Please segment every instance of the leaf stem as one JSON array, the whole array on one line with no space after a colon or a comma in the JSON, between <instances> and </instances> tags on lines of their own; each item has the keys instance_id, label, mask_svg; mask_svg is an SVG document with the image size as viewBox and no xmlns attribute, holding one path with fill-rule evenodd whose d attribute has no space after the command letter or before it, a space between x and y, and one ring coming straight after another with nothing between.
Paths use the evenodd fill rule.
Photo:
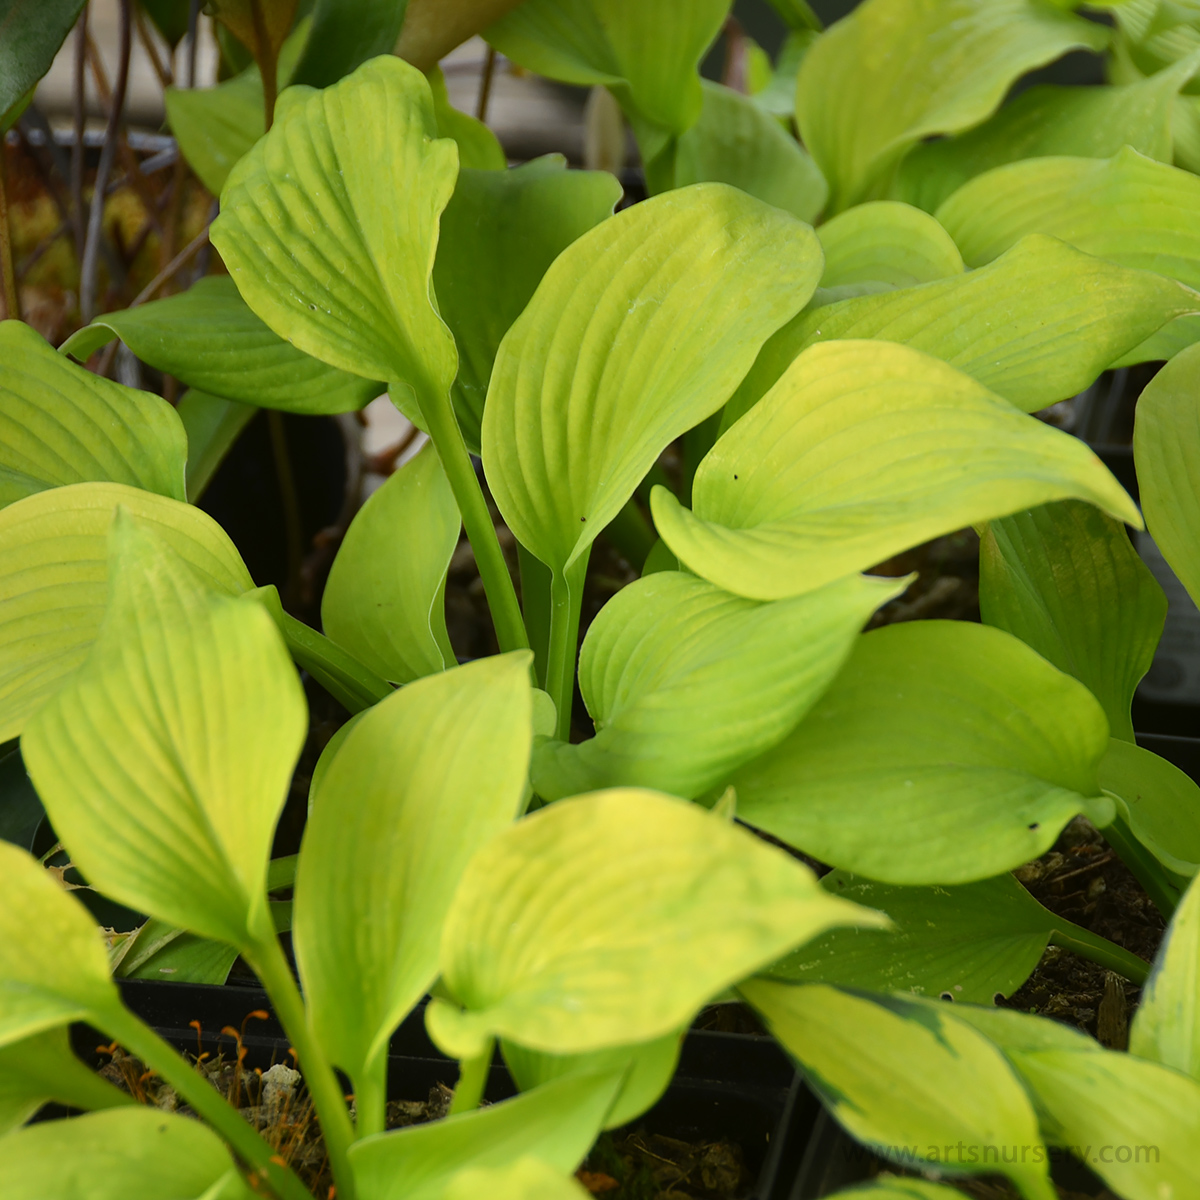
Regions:
<instances>
[{"instance_id":1,"label":"leaf stem","mask_svg":"<svg viewBox=\"0 0 1200 1200\"><path fill-rule=\"evenodd\" d=\"M1148 849L1137 839L1124 817L1119 815L1101 831L1105 838L1142 885L1164 917L1169 919L1178 905L1182 893L1171 879L1169 874Z\"/></svg>"},{"instance_id":2,"label":"leaf stem","mask_svg":"<svg viewBox=\"0 0 1200 1200\"><path fill-rule=\"evenodd\" d=\"M256 1168L276 1194L284 1200L312 1200L311 1195L291 1169L279 1164L277 1153L244 1119L236 1109L166 1041L122 1005L92 1014L90 1019L167 1082L190 1107L222 1136L244 1161Z\"/></svg>"},{"instance_id":3,"label":"leaf stem","mask_svg":"<svg viewBox=\"0 0 1200 1200\"><path fill-rule=\"evenodd\" d=\"M273 932L257 940L243 955L270 995L276 1013L297 1054L304 1080L319 1117L339 1200L355 1200L355 1182L348 1155L349 1148L355 1137L345 1102L340 1081L316 1039L312 1036L300 991Z\"/></svg>"},{"instance_id":4,"label":"leaf stem","mask_svg":"<svg viewBox=\"0 0 1200 1200\"><path fill-rule=\"evenodd\" d=\"M385 1131L386 1125L387 1056L386 1051L377 1056L377 1061L367 1067L362 1078L355 1079L355 1100L357 1116L356 1136L360 1138Z\"/></svg>"},{"instance_id":5,"label":"leaf stem","mask_svg":"<svg viewBox=\"0 0 1200 1200\"><path fill-rule=\"evenodd\" d=\"M1050 944L1066 949L1121 975L1139 986L1145 983L1151 965L1136 955L1103 937L1067 921L1064 928L1055 927L1050 936Z\"/></svg>"},{"instance_id":6,"label":"leaf stem","mask_svg":"<svg viewBox=\"0 0 1200 1200\"><path fill-rule=\"evenodd\" d=\"M426 387L420 398L421 411L455 497L481 576L491 611L501 652L529 648L529 642L513 582L496 534L495 527L463 438L448 395L435 387Z\"/></svg>"},{"instance_id":7,"label":"leaf stem","mask_svg":"<svg viewBox=\"0 0 1200 1200\"><path fill-rule=\"evenodd\" d=\"M259 68L263 92L265 131L269 132L273 124L274 110L277 97L277 52L272 45L268 31L263 6L263 0L250 0L251 14L255 40L254 56Z\"/></svg>"},{"instance_id":8,"label":"leaf stem","mask_svg":"<svg viewBox=\"0 0 1200 1200\"><path fill-rule=\"evenodd\" d=\"M555 703L558 723L556 733L559 739L566 741L570 738L576 658L583 588L590 551L586 551L564 572L554 570L551 580L551 605L545 688Z\"/></svg>"},{"instance_id":9,"label":"leaf stem","mask_svg":"<svg viewBox=\"0 0 1200 1200\"><path fill-rule=\"evenodd\" d=\"M551 571L534 555L518 542L523 614L526 627L535 656L535 673L538 686L545 686L551 610Z\"/></svg>"},{"instance_id":10,"label":"leaf stem","mask_svg":"<svg viewBox=\"0 0 1200 1200\"><path fill-rule=\"evenodd\" d=\"M9 319L21 320L19 296L13 258L7 189L6 150L2 140L0 140L0 274L4 303L4 316Z\"/></svg>"},{"instance_id":11,"label":"leaf stem","mask_svg":"<svg viewBox=\"0 0 1200 1200\"><path fill-rule=\"evenodd\" d=\"M449 1109L448 1116L477 1109L483 1096L490 1070L494 1048L494 1038L488 1037L480 1055L460 1061L460 1076L455 1088Z\"/></svg>"}]
</instances>

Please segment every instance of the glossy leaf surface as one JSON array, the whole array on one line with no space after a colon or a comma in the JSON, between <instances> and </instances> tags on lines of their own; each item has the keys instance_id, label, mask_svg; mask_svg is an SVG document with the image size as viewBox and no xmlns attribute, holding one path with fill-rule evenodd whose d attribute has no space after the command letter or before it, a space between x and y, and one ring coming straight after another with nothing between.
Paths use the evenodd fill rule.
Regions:
<instances>
[{"instance_id":1,"label":"glossy leaf surface","mask_svg":"<svg viewBox=\"0 0 1200 1200\"><path fill-rule=\"evenodd\" d=\"M1048 501L1078 496L1137 526L1141 520L1133 503L1085 444L1024 415L960 371L909 347L874 341L839 341L813 346L799 356L765 397L718 440L695 473L692 512L660 485L651 494L651 507L660 536L688 568L725 589L757 599L775 599L803 593L882 561L904 549L978 521L992 519Z\"/></svg>"},{"instance_id":2,"label":"glossy leaf surface","mask_svg":"<svg viewBox=\"0 0 1200 1200\"><path fill-rule=\"evenodd\" d=\"M835 895L886 913L895 925L893 930L831 930L764 971L767 978L797 983L835 983L882 992L903 992L990 1005L998 994L1008 996L1026 980L1039 961L1053 930L1063 923L1040 904L1009 874L959 886L905 887L881 884L838 869L822 877L822 886Z\"/></svg>"},{"instance_id":3,"label":"glossy leaf surface","mask_svg":"<svg viewBox=\"0 0 1200 1200\"><path fill-rule=\"evenodd\" d=\"M313 1026L332 1058L358 1082L386 1047L393 1029L436 978L443 922L464 869L474 853L515 818L524 797L532 732L528 651L478 661L405 687L367 712L355 726L323 774L313 802L297 872L294 941Z\"/></svg>"},{"instance_id":4,"label":"glossy leaf surface","mask_svg":"<svg viewBox=\"0 0 1200 1200\"><path fill-rule=\"evenodd\" d=\"M608 601L589 629L579 659L579 686L597 730L595 738L578 744L546 743L535 754L533 780L536 793L549 800L609 786L642 786L693 799L720 783L734 768L778 743L802 718L843 665L870 613L900 592L905 584L853 576L793 599L765 604L735 596L689 574L665 570L634 582Z\"/></svg>"},{"instance_id":5,"label":"glossy leaf surface","mask_svg":"<svg viewBox=\"0 0 1200 1200\"><path fill-rule=\"evenodd\" d=\"M245 948L255 936L274 935L265 896L266 870L274 829L307 728L307 713L302 688L285 646L269 615L251 599L235 599L205 587L183 559L126 513L118 513L111 539L115 575L104 623L86 664L27 726L21 744L29 774L74 862L94 886L119 902L205 936Z\"/></svg>"},{"instance_id":6,"label":"glossy leaf surface","mask_svg":"<svg viewBox=\"0 0 1200 1200\"><path fill-rule=\"evenodd\" d=\"M1143 391L1136 409L1134 436L1134 456L1147 525L1160 551L1194 600L1200 597L1200 346L1186 350L1160 370Z\"/></svg>"},{"instance_id":7,"label":"glossy leaf surface","mask_svg":"<svg viewBox=\"0 0 1200 1200\"><path fill-rule=\"evenodd\" d=\"M786 130L750 97L716 83L703 80L703 106L698 121L679 138L674 157L674 187L708 181L728 183L807 222L814 221L824 206L829 188L815 163Z\"/></svg>"},{"instance_id":8,"label":"glossy leaf surface","mask_svg":"<svg viewBox=\"0 0 1200 1200\"><path fill-rule=\"evenodd\" d=\"M22 849L0 841L0 867L4 871L5 903L0 908L0 1046L6 1046L119 1004L116 989L109 976L108 958L102 936L88 910L62 889L47 870Z\"/></svg>"},{"instance_id":9,"label":"glossy leaf surface","mask_svg":"<svg viewBox=\"0 0 1200 1200\"><path fill-rule=\"evenodd\" d=\"M340 371L300 351L271 331L249 308L229 276L204 277L183 293L134 308L103 315L64 343L63 351L82 360L115 337L119 337L139 359L194 388L244 404L310 414L345 412L362 407L384 391L384 384Z\"/></svg>"},{"instance_id":10,"label":"glossy leaf surface","mask_svg":"<svg viewBox=\"0 0 1200 1200\"><path fill-rule=\"evenodd\" d=\"M745 374L762 342L807 301L820 275L820 247L810 227L725 185L704 184L670 192L625 210L575 241L550 267L526 309L505 336L496 358L483 425L483 457L489 483L503 516L519 541L550 567L560 571L579 558L627 500L666 444L716 411Z\"/></svg>"},{"instance_id":11,"label":"glossy leaf surface","mask_svg":"<svg viewBox=\"0 0 1200 1200\"><path fill-rule=\"evenodd\" d=\"M807 54L798 76L796 117L801 136L831 184L832 212L882 195L898 163L913 145L930 135L954 133L980 123L998 107L1015 78L1076 48L1103 49L1108 35L1103 28L1031 0L868 0L819 39Z\"/></svg>"},{"instance_id":12,"label":"glossy leaf surface","mask_svg":"<svg viewBox=\"0 0 1200 1200\"><path fill-rule=\"evenodd\" d=\"M0 511L0 741L18 735L29 718L84 660L99 630L108 596L108 530L118 504L149 526L181 556L207 585L236 596L254 584L229 538L209 516L190 506L125 485L90 483L58 488L28 497Z\"/></svg>"},{"instance_id":13,"label":"glossy leaf surface","mask_svg":"<svg viewBox=\"0 0 1200 1200\"><path fill-rule=\"evenodd\" d=\"M885 882L911 885L965 883L999 874L1044 853L1071 816L1084 811L1102 826L1112 818L1111 802L1101 797L1095 771L1109 744L1104 711L1083 686L1002 631L957 621L922 621L883 627L862 636L847 665L801 725L779 746L732 774L741 818L828 863Z\"/></svg>"},{"instance_id":14,"label":"glossy leaf surface","mask_svg":"<svg viewBox=\"0 0 1200 1200\"><path fill-rule=\"evenodd\" d=\"M451 396L468 446L478 452L484 404L496 352L504 335L526 306L550 264L572 242L610 215L621 194L619 182L605 171L568 171L563 157L549 155L510 170L463 170L443 217L433 276L441 315L454 333L460 361Z\"/></svg>"},{"instance_id":15,"label":"glossy leaf surface","mask_svg":"<svg viewBox=\"0 0 1200 1200\"><path fill-rule=\"evenodd\" d=\"M434 308L430 283L440 214L453 193L458 151L451 140L438 138L429 83L420 72L397 58L382 55L322 92L289 91L270 132L237 164L222 194L222 212L212 226L212 239L247 304L275 333L299 349L338 369L393 385L410 417L420 418L419 396L431 389L448 390L457 366L453 339Z\"/></svg>"},{"instance_id":16,"label":"glossy leaf surface","mask_svg":"<svg viewBox=\"0 0 1200 1200\"><path fill-rule=\"evenodd\" d=\"M433 445L429 443L374 492L352 521L334 561L322 599L322 625L327 635L392 682L403 683L445 669L456 662L446 629L444 595L447 571L459 537L461 521L454 497Z\"/></svg>"},{"instance_id":17,"label":"glossy leaf surface","mask_svg":"<svg viewBox=\"0 0 1200 1200\"><path fill-rule=\"evenodd\" d=\"M0 1158L5 1164L5 1200L127 1200L134 1195L143 1200L252 1200L255 1194L246 1184L222 1140L197 1120L147 1107L131 1107L36 1124L0 1139Z\"/></svg>"},{"instance_id":18,"label":"glossy leaf surface","mask_svg":"<svg viewBox=\"0 0 1200 1200\"><path fill-rule=\"evenodd\" d=\"M1150 667L1166 616L1167 598L1133 546L1122 524L1088 504L1064 500L991 522L980 542L980 604L983 620L1020 638L1059 668L1083 682L1103 706L1113 735L1133 742L1130 707L1137 685Z\"/></svg>"},{"instance_id":19,"label":"glossy leaf surface","mask_svg":"<svg viewBox=\"0 0 1200 1200\"><path fill-rule=\"evenodd\" d=\"M0 352L5 368L0 383L0 507L47 488L89 481L113 481L184 500L183 470L188 447L182 426L171 406L157 396L113 383L66 360L28 325L16 320L0 322Z\"/></svg>"},{"instance_id":20,"label":"glossy leaf surface","mask_svg":"<svg viewBox=\"0 0 1200 1200\"><path fill-rule=\"evenodd\" d=\"M439 1200L454 1173L469 1165L477 1169L503 1168L528 1155L561 1172L571 1172L578 1166L600 1131L621 1079L615 1072L606 1072L564 1077L515 1098L471 1112L366 1138L351 1146L350 1157L363 1194L373 1200Z\"/></svg>"},{"instance_id":21,"label":"glossy leaf surface","mask_svg":"<svg viewBox=\"0 0 1200 1200\"><path fill-rule=\"evenodd\" d=\"M805 866L715 814L657 793L631 789L600 792L547 806L497 837L471 861L443 930L442 986L463 1008L435 999L427 1011L427 1026L441 1049L458 1057L474 1054L490 1033L549 1053L580 1053L661 1037L682 1027L708 999L798 944L836 924L878 924L883 918L827 895Z\"/></svg>"},{"instance_id":22,"label":"glossy leaf surface","mask_svg":"<svg viewBox=\"0 0 1200 1200\"><path fill-rule=\"evenodd\" d=\"M875 1001L823 985L793 986L754 980L741 986L742 995L760 1012L838 1122L858 1140L880 1148L916 1147L916 1157L942 1162L941 1147L946 1143L962 1147L947 1165L954 1171L1003 1172L1025 1197L1051 1200L1057 1193L1048 1180L1048 1161L1029 1099L1001 1053L978 1033L954 1020L951 1009L925 1008L913 1013L882 999ZM981 1164L983 1147L997 1148L999 1144L1024 1146L1043 1151L1024 1162ZM971 1148L981 1153L972 1161Z\"/></svg>"},{"instance_id":23,"label":"glossy leaf surface","mask_svg":"<svg viewBox=\"0 0 1200 1200\"><path fill-rule=\"evenodd\" d=\"M903 343L950 363L1023 410L1031 412L1077 393L1091 384L1106 366L1179 316L1200 308L1200 295L1147 271L1131 271L1076 251L1062 242L1034 235L1022 241L989 267L908 289L854 297L801 314L770 339L727 409L726 426L755 402L807 345L835 339L870 338Z\"/></svg>"}]
</instances>

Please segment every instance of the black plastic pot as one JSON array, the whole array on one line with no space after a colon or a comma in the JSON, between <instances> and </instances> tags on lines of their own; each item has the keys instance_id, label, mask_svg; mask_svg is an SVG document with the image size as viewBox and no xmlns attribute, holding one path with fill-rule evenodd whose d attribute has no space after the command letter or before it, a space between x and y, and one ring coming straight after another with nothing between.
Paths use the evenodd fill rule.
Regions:
<instances>
[{"instance_id":1,"label":"black plastic pot","mask_svg":"<svg viewBox=\"0 0 1200 1200\"><path fill-rule=\"evenodd\" d=\"M768 1037L695 1030L686 1036L675 1078L658 1104L632 1124L649 1132L695 1144L725 1139L740 1146L747 1170L757 1181L745 1200L795 1200L815 1194L794 1189L821 1108L778 1045ZM193 985L151 981L121 981L119 985L126 1004L177 1049L195 1054L200 1050L236 1057L237 1040L219 1031L227 1027L244 1030L245 1066L250 1070L291 1062L288 1042L276 1018L246 1020L250 1012L271 1011L267 993L254 987ZM454 1086L458 1065L435 1048L425 1031L422 1007L406 1019L392 1038L389 1055L389 1098L422 1100L438 1085ZM484 1095L493 1102L513 1096L517 1089L498 1055ZM76 1052L87 1061L100 1062L96 1047L102 1039L93 1029L78 1025L72 1030Z\"/></svg>"}]
</instances>

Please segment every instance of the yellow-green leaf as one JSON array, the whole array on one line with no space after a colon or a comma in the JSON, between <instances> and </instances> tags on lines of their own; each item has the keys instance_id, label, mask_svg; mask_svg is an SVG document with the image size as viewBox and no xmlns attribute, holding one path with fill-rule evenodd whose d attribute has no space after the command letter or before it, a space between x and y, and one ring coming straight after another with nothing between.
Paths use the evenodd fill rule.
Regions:
<instances>
[{"instance_id":1,"label":"yellow-green leaf","mask_svg":"<svg viewBox=\"0 0 1200 1200\"><path fill-rule=\"evenodd\" d=\"M720 783L732 769L776 744L793 729L842 667L870 614L903 588L904 582L850 577L799 597L766 604L738 597L689 574L665 570L634 582L609 600L589 629L579 659L579 686L596 728L596 737L578 744L547 742L535 754L533 780L537 794L550 799L611 786L642 786L693 799Z\"/></svg>"},{"instance_id":2,"label":"yellow-green leaf","mask_svg":"<svg viewBox=\"0 0 1200 1200\"><path fill-rule=\"evenodd\" d=\"M119 510L111 537L115 575L103 626L86 663L28 725L21 740L25 764L58 834L89 881L117 901L204 936L245 948L257 937L275 936L264 889L274 828L308 724L303 691L280 634L266 611L251 599L235 599L207 587L167 543Z\"/></svg>"},{"instance_id":3,"label":"yellow-green leaf","mask_svg":"<svg viewBox=\"0 0 1200 1200\"><path fill-rule=\"evenodd\" d=\"M559 1171L531 1156L525 1156L504 1167L487 1168L479 1167L467 1167L457 1172L447 1185L442 1195L444 1200L476 1200L483 1195L492 1200L585 1200L590 1194L576 1178Z\"/></svg>"},{"instance_id":4,"label":"yellow-green leaf","mask_svg":"<svg viewBox=\"0 0 1200 1200\"><path fill-rule=\"evenodd\" d=\"M1106 29L1034 0L867 0L818 39L802 62L797 83L796 116L802 139L830 182L832 212L884 194L893 172L906 153L924 137L961 131L981 122L997 109L1015 78L1076 48L1101 50L1109 39Z\"/></svg>"},{"instance_id":5,"label":"yellow-green leaf","mask_svg":"<svg viewBox=\"0 0 1200 1200\"><path fill-rule=\"evenodd\" d=\"M651 507L660 536L689 569L727 590L757 599L776 599L808 591L879 562L904 549L965 526L1066 497L1084 498L1134 526L1141 522L1135 505L1085 444L1023 414L960 371L909 347L878 341L836 341L813 346L800 355L766 396L718 440L696 471L691 511L660 485L651 494Z\"/></svg>"},{"instance_id":6,"label":"yellow-green leaf","mask_svg":"<svg viewBox=\"0 0 1200 1200\"><path fill-rule=\"evenodd\" d=\"M0 321L0 353L5 367L0 380L0 506L48 488L88 481L111 481L185 500L183 472L188 447L182 424L170 405L157 396L122 386L83 369L54 351L38 333L19 320Z\"/></svg>"},{"instance_id":7,"label":"yellow-green leaf","mask_svg":"<svg viewBox=\"0 0 1200 1200\"><path fill-rule=\"evenodd\" d=\"M29 718L82 663L100 627L108 595L108 530L118 504L149 525L211 587L235 596L254 585L233 544L212 519L194 507L122 484L84 483L38 493L0 510L0 742L18 736Z\"/></svg>"},{"instance_id":8,"label":"yellow-green leaf","mask_svg":"<svg viewBox=\"0 0 1200 1200\"><path fill-rule=\"evenodd\" d=\"M463 877L442 934L442 985L449 999L434 999L427 1011L427 1026L441 1048L459 1058L475 1056L491 1034L548 1053L575 1054L659 1038L683 1026L707 1000L790 949L836 924L876 925L884 918L823 893L808 868L721 817L692 804L647 791L623 789L595 793L549 805L510 828L477 853Z\"/></svg>"},{"instance_id":9,"label":"yellow-green leaf","mask_svg":"<svg viewBox=\"0 0 1200 1200\"><path fill-rule=\"evenodd\" d=\"M482 660L411 684L369 710L354 727L322 775L313 802L297 872L294 941L313 1026L332 1058L362 1087L363 1077L385 1058L390 1033L436 978L443 920L470 856L515 818L524 797L532 732L528 651Z\"/></svg>"},{"instance_id":10,"label":"yellow-green leaf","mask_svg":"<svg viewBox=\"0 0 1200 1200\"><path fill-rule=\"evenodd\" d=\"M807 301L820 275L820 247L810 227L723 184L701 184L662 195L623 211L578 239L553 262L522 315L505 336L496 358L483 421L483 456L489 483L503 516L519 541L556 572L575 562L622 507L666 444L717 411L749 368L762 342Z\"/></svg>"},{"instance_id":11,"label":"yellow-green leaf","mask_svg":"<svg viewBox=\"0 0 1200 1200\"><path fill-rule=\"evenodd\" d=\"M393 682L406 683L456 663L446 628L444 600L445 579L462 527L457 505L433 445L429 443L375 492L352 521L330 571L322 601L322 624L326 635Z\"/></svg>"},{"instance_id":12,"label":"yellow-green leaf","mask_svg":"<svg viewBox=\"0 0 1200 1200\"><path fill-rule=\"evenodd\" d=\"M883 882L914 885L964 883L997 875L1045 852L1071 817L1083 811L1102 826L1112 820L1112 802L1101 796L1096 769L1108 746L1108 729L1101 707L1086 689L1011 636L990 627L954 621L922 621L882 627L862 636L848 663L804 721L779 746L732 774L740 818L827 862Z\"/></svg>"}]
</instances>

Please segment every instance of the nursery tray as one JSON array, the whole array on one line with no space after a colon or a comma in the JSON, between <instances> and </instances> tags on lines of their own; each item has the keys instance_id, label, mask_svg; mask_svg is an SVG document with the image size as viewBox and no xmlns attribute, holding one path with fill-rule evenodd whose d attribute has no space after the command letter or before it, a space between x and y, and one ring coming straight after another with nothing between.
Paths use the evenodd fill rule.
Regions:
<instances>
[{"instance_id":1,"label":"nursery tray","mask_svg":"<svg viewBox=\"0 0 1200 1200\"><path fill-rule=\"evenodd\" d=\"M821 1109L777 1043L770 1037L694 1030L685 1037L675 1078L659 1102L629 1126L691 1144L725 1140L739 1145L748 1174L757 1181L744 1200L800 1200L793 1186ZM126 1005L180 1051L236 1054L236 1039L219 1031L226 1027L241 1029L247 1069L264 1068L280 1062L291 1065L288 1040L273 1014L266 991L254 987L201 985L137 980L118 982ZM454 1086L458 1064L441 1053L425 1033L423 1005L408 1016L392 1037L389 1053L389 1099L422 1099L438 1084ZM517 1094L514 1083L498 1054L484 1093L493 1103ZM73 1028L75 1049L85 1060L97 1062L98 1034L84 1025ZM268 1012L268 1019L245 1019L254 1011Z\"/></svg>"}]
</instances>

